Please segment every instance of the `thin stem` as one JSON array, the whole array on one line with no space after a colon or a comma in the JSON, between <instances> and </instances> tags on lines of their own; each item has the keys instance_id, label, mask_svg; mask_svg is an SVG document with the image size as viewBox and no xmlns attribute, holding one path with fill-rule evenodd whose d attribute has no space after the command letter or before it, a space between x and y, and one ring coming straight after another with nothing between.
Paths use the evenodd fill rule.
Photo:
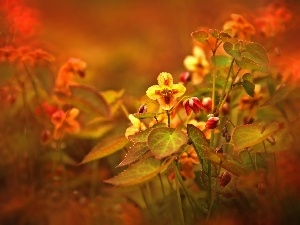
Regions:
<instances>
[{"instance_id":1,"label":"thin stem","mask_svg":"<svg viewBox=\"0 0 300 225\"><path fill-rule=\"evenodd\" d=\"M231 72L233 68L233 65L235 61L235 58L233 58L233 60L231 62L229 70L227 74L226 80L222 91L221 97L222 101L219 101L219 103L217 109L220 109L221 103L223 100L224 99L223 96L225 97L225 93L226 89L229 79ZM226 99L225 100L226 102Z\"/></svg>"},{"instance_id":2,"label":"thin stem","mask_svg":"<svg viewBox=\"0 0 300 225\"><path fill-rule=\"evenodd\" d=\"M248 149L246 150L250 159L252 165L255 170L256 170L256 168L252 158L249 150Z\"/></svg>"},{"instance_id":3,"label":"thin stem","mask_svg":"<svg viewBox=\"0 0 300 225\"><path fill-rule=\"evenodd\" d=\"M168 126L170 129L170 115L169 110L166 110L168 121Z\"/></svg>"},{"instance_id":4,"label":"thin stem","mask_svg":"<svg viewBox=\"0 0 300 225\"><path fill-rule=\"evenodd\" d=\"M150 206L146 196L144 192L144 189L141 185L140 187L141 192L146 208L148 209L150 216L154 218L155 216Z\"/></svg>"},{"instance_id":5,"label":"thin stem","mask_svg":"<svg viewBox=\"0 0 300 225\"><path fill-rule=\"evenodd\" d=\"M181 225L185 225L185 222L183 213L182 209L182 205L180 193L179 186L179 179L176 173L175 174L175 180L176 190L178 205L180 217L180 223ZM174 161L173 164L174 171L176 171L176 164Z\"/></svg>"}]
</instances>

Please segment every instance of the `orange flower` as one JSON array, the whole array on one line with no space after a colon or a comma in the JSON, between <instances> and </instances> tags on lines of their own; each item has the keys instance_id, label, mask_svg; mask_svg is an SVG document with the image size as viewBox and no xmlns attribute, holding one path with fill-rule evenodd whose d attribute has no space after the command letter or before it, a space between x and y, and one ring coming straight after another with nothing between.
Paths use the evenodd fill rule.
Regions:
<instances>
[{"instance_id":1,"label":"orange flower","mask_svg":"<svg viewBox=\"0 0 300 225\"><path fill-rule=\"evenodd\" d=\"M84 77L85 74L86 64L85 62L78 58L70 58L60 69L58 73L58 75L55 86L57 91L64 93L68 95L70 94L69 87L70 85L75 84L76 84L73 80L76 74L80 76L80 77Z\"/></svg>"},{"instance_id":2,"label":"orange flower","mask_svg":"<svg viewBox=\"0 0 300 225\"><path fill-rule=\"evenodd\" d=\"M245 18L240 15L236 14L231 14L231 20L227 21L223 26L223 30L231 29L234 37L243 40L250 40L251 36L255 34L255 30L254 26L249 23Z\"/></svg>"},{"instance_id":3,"label":"orange flower","mask_svg":"<svg viewBox=\"0 0 300 225\"><path fill-rule=\"evenodd\" d=\"M53 123L55 127L54 129L53 138L56 140L60 139L65 135L63 134L67 133L71 134L76 133L80 130L80 126L78 122L74 119L78 116L79 112L79 110L75 108L73 108L66 112L65 112L61 110L57 110L56 112L52 114L51 118L51 122Z\"/></svg>"},{"instance_id":4,"label":"orange flower","mask_svg":"<svg viewBox=\"0 0 300 225\"><path fill-rule=\"evenodd\" d=\"M185 67L188 71L192 73L191 76L191 80L193 84L197 85L201 83L202 83L204 77L209 71L210 70L209 63L206 58L205 52L204 51L201 47L197 46L194 46L193 49L193 55L190 55L186 56L183 63Z\"/></svg>"},{"instance_id":5,"label":"orange flower","mask_svg":"<svg viewBox=\"0 0 300 225\"><path fill-rule=\"evenodd\" d=\"M255 23L258 29L262 35L268 37L272 37L279 33L284 31L285 29L285 24L290 20L292 16L290 12L288 11L284 5L280 6L276 4L271 4L264 10L263 15L255 20Z\"/></svg>"},{"instance_id":6,"label":"orange flower","mask_svg":"<svg viewBox=\"0 0 300 225\"><path fill-rule=\"evenodd\" d=\"M158 85L154 85L148 88L146 92L146 94L149 98L153 100L157 100L159 102L160 106L163 110L169 110L174 107L177 101L176 98L180 97L181 96L185 93L186 89L182 84L173 84L173 78L171 74L169 73L164 72L160 73L157 79L158 81Z\"/></svg>"}]
</instances>

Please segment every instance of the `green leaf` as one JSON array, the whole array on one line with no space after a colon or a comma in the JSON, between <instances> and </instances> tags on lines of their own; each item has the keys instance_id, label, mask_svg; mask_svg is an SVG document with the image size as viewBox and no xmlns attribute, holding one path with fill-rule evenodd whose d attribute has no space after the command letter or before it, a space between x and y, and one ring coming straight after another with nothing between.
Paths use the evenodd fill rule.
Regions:
<instances>
[{"instance_id":1,"label":"green leaf","mask_svg":"<svg viewBox=\"0 0 300 225\"><path fill-rule=\"evenodd\" d=\"M185 133L178 129L176 129L165 127L160 127L162 128L157 128L152 130L148 137L148 145L150 149L151 153L152 152L156 159L161 159L166 157L178 151L183 144L186 144L187 140L187 137Z\"/></svg>"},{"instance_id":2,"label":"green leaf","mask_svg":"<svg viewBox=\"0 0 300 225\"><path fill-rule=\"evenodd\" d=\"M219 38L219 31L216 29L210 29L209 31L212 36L217 39Z\"/></svg>"},{"instance_id":3,"label":"green leaf","mask_svg":"<svg viewBox=\"0 0 300 225\"><path fill-rule=\"evenodd\" d=\"M191 35L195 40L201 42L201 43L205 43L207 40L209 36L207 32L205 31L194 31L196 32L192 32Z\"/></svg>"},{"instance_id":4,"label":"green leaf","mask_svg":"<svg viewBox=\"0 0 300 225\"><path fill-rule=\"evenodd\" d=\"M251 59L255 62L261 64L266 64L269 62L267 52L265 48L261 45L257 43L251 42L247 44L246 43L245 48L246 52L243 53L243 57L244 56L250 59Z\"/></svg>"},{"instance_id":5,"label":"green leaf","mask_svg":"<svg viewBox=\"0 0 300 225\"><path fill-rule=\"evenodd\" d=\"M235 148L235 150L241 150L245 148L253 146L260 143L265 140L269 137L276 133L279 129L279 125L276 123L272 123L267 126L266 127L262 125L258 124L254 124L244 125L236 127L233 131L232 138Z\"/></svg>"},{"instance_id":6,"label":"green leaf","mask_svg":"<svg viewBox=\"0 0 300 225\"><path fill-rule=\"evenodd\" d=\"M260 154L253 153L252 151L250 152L246 151L248 150L244 150L240 152L239 155L241 158L243 162L244 167L248 169L249 170L254 170L262 168L266 168L266 161L264 157Z\"/></svg>"},{"instance_id":7,"label":"green leaf","mask_svg":"<svg viewBox=\"0 0 300 225\"><path fill-rule=\"evenodd\" d=\"M148 139L148 137L151 131L156 128L161 127L166 127L166 124L162 123L157 123L159 124L156 124L149 128L143 131L141 131L134 135L130 135L128 138L130 141L135 142L146 142Z\"/></svg>"},{"instance_id":8,"label":"green leaf","mask_svg":"<svg viewBox=\"0 0 300 225\"><path fill-rule=\"evenodd\" d=\"M267 141L268 140L264 141L264 144L262 143L256 145L252 148L251 152L264 152L273 153L275 152L288 150L291 148L292 142L292 138L290 134L288 132L286 127L284 127L279 130L279 131L272 135L275 141L273 144Z\"/></svg>"},{"instance_id":9,"label":"green leaf","mask_svg":"<svg viewBox=\"0 0 300 225\"><path fill-rule=\"evenodd\" d=\"M231 63L232 60L231 57L230 57L226 55L216 55L214 58L212 55L211 60L217 67L229 67Z\"/></svg>"},{"instance_id":10,"label":"green leaf","mask_svg":"<svg viewBox=\"0 0 300 225\"><path fill-rule=\"evenodd\" d=\"M125 147L129 142L125 136L121 136L116 138L107 140L99 143L86 155L80 164L82 164L95 160L105 157L118 151Z\"/></svg>"},{"instance_id":11,"label":"green leaf","mask_svg":"<svg viewBox=\"0 0 300 225\"><path fill-rule=\"evenodd\" d=\"M131 164L136 161L143 155L148 151L149 151L149 146L148 148L147 143L143 142L138 142L140 143L134 143L134 145L129 148L127 153L124 159L117 167L119 167Z\"/></svg>"},{"instance_id":12,"label":"green leaf","mask_svg":"<svg viewBox=\"0 0 300 225\"><path fill-rule=\"evenodd\" d=\"M237 58L235 59L240 60L241 58L241 52L239 48L239 45L237 44L234 45L233 43L229 42L225 42L223 45L223 47L226 53L233 57L233 58Z\"/></svg>"},{"instance_id":13,"label":"green leaf","mask_svg":"<svg viewBox=\"0 0 300 225\"><path fill-rule=\"evenodd\" d=\"M244 89L249 96L254 97L255 91L254 93L255 86L254 84L247 80L243 80L242 83L242 85Z\"/></svg>"},{"instance_id":14,"label":"green leaf","mask_svg":"<svg viewBox=\"0 0 300 225\"><path fill-rule=\"evenodd\" d=\"M214 153L210 151L209 145L209 141L206 138L202 131L198 128L191 124L187 124L187 130L189 138L190 138L197 153L203 160L203 168L206 173L208 171L206 170L207 164L207 160L209 160L214 163L214 164L219 165L230 172L238 176L246 174L248 171L239 165L232 162L224 159L219 156L219 155Z\"/></svg>"},{"instance_id":15,"label":"green leaf","mask_svg":"<svg viewBox=\"0 0 300 225\"><path fill-rule=\"evenodd\" d=\"M80 109L81 110L85 111L99 115L106 116L110 116L110 110L106 101L98 90L91 86L80 84L82 85L73 85L69 87L71 92L71 96L67 96L61 93L56 93L60 99Z\"/></svg>"},{"instance_id":16,"label":"green leaf","mask_svg":"<svg viewBox=\"0 0 300 225\"><path fill-rule=\"evenodd\" d=\"M262 71L262 72L266 71L266 66L262 65L260 65L260 64L256 62L251 59L247 58L243 56L241 59L242 60L237 60L236 63L240 68L244 69L255 70Z\"/></svg>"},{"instance_id":17,"label":"green leaf","mask_svg":"<svg viewBox=\"0 0 300 225\"><path fill-rule=\"evenodd\" d=\"M34 79L35 77L38 81L38 82L43 89L46 93L51 94L52 91L55 83L55 77L52 71L49 70L49 68L45 67L38 66L34 68L33 69L32 73L33 71Z\"/></svg>"},{"instance_id":18,"label":"green leaf","mask_svg":"<svg viewBox=\"0 0 300 225\"><path fill-rule=\"evenodd\" d=\"M114 177L107 180L104 180L104 182L112 184L117 186L121 186L126 187L140 184L146 182L150 180L160 173L164 172L173 161L176 157L172 157L168 159L165 163L161 163L161 161L151 157L142 160L129 167L128 169L122 172L118 175Z\"/></svg>"}]
</instances>

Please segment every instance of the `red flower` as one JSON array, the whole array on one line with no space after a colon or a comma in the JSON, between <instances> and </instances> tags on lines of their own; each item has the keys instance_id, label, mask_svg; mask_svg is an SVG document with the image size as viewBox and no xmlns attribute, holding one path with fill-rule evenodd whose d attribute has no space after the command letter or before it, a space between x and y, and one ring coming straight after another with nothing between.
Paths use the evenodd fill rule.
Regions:
<instances>
[{"instance_id":1,"label":"red flower","mask_svg":"<svg viewBox=\"0 0 300 225\"><path fill-rule=\"evenodd\" d=\"M206 97L202 99L202 104L204 108L203 108L205 112L211 112L212 108L212 99L210 97Z\"/></svg>"},{"instance_id":2,"label":"red flower","mask_svg":"<svg viewBox=\"0 0 300 225\"><path fill-rule=\"evenodd\" d=\"M213 129L217 127L219 123L219 118L217 117L212 117L214 116L210 117L206 123L205 127L208 129Z\"/></svg>"},{"instance_id":3,"label":"red flower","mask_svg":"<svg viewBox=\"0 0 300 225\"><path fill-rule=\"evenodd\" d=\"M191 111L193 110L194 113L198 113L200 109L204 109L204 108L200 100L196 97L192 97L188 99L186 99L183 103L183 105L185 108L187 115L190 115Z\"/></svg>"},{"instance_id":4,"label":"red flower","mask_svg":"<svg viewBox=\"0 0 300 225\"><path fill-rule=\"evenodd\" d=\"M191 73L189 72L183 72L182 74L181 72L179 79L181 83L185 84L190 81L191 81Z\"/></svg>"}]
</instances>

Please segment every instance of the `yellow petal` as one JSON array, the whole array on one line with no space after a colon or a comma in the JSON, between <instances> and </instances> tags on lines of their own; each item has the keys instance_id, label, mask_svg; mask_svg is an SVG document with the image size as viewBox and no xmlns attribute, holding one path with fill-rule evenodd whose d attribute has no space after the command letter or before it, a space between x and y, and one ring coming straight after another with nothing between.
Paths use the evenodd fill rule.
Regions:
<instances>
[{"instance_id":1,"label":"yellow petal","mask_svg":"<svg viewBox=\"0 0 300 225\"><path fill-rule=\"evenodd\" d=\"M186 89L182 84L173 84L172 87L173 94L174 98L177 98L181 96L185 93Z\"/></svg>"},{"instance_id":2,"label":"yellow petal","mask_svg":"<svg viewBox=\"0 0 300 225\"><path fill-rule=\"evenodd\" d=\"M173 83L173 78L171 74L166 72L161 72L163 73L160 73L157 79L158 80L158 84L161 86L171 86Z\"/></svg>"},{"instance_id":3,"label":"yellow petal","mask_svg":"<svg viewBox=\"0 0 300 225\"><path fill-rule=\"evenodd\" d=\"M146 94L150 99L155 100L156 100L162 96L159 94L157 93L159 93L161 89L159 85L154 85L150 87L149 87L146 92Z\"/></svg>"}]
</instances>

